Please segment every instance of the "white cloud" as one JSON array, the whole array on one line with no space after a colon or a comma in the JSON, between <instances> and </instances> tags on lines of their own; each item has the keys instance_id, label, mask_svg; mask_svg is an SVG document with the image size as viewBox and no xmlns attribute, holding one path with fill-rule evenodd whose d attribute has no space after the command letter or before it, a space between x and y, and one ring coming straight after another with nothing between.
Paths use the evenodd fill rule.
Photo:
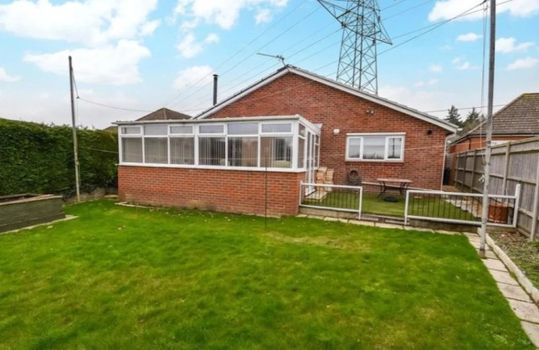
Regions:
<instances>
[{"instance_id":1,"label":"white cloud","mask_svg":"<svg viewBox=\"0 0 539 350\"><path fill-rule=\"evenodd\" d=\"M474 42L482 38L482 35L481 35L471 32L468 33L459 35L456 40L462 42Z\"/></svg>"},{"instance_id":2,"label":"white cloud","mask_svg":"<svg viewBox=\"0 0 539 350\"><path fill-rule=\"evenodd\" d=\"M159 24L159 21L150 21L146 18L155 8L157 0L128 0L106 1L87 0L82 2L68 1L61 4L52 3L48 0L41 0L36 2L24 0L20 0L4 5L0 5L0 29L19 36L40 39L60 40L90 46L97 46L106 44L116 40L137 38L138 36L151 34Z\"/></svg>"},{"instance_id":3,"label":"white cloud","mask_svg":"<svg viewBox=\"0 0 539 350\"><path fill-rule=\"evenodd\" d=\"M500 38L496 40L496 52L506 53L526 51L526 50L534 45L534 43L530 42L517 43L516 39L512 37L506 38Z\"/></svg>"},{"instance_id":4,"label":"white cloud","mask_svg":"<svg viewBox=\"0 0 539 350\"><path fill-rule=\"evenodd\" d=\"M414 84L414 86L419 88L422 87L432 86L437 84L439 80L434 78L426 81L419 81Z\"/></svg>"},{"instance_id":5,"label":"white cloud","mask_svg":"<svg viewBox=\"0 0 539 350\"><path fill-rule=\"evenodd\" d=\"M269 19L271 14L271 9L280 8L286 6L288 0L179 0L175 10L175 14L183 17L182 29L186 23L191 30L203 21L211 24L215 24L224 29L229 29L233 27L237 21L242 10L247 9L256 11L255 18L259 16L263 8L270 12L270 13L264 14L258 19Z\"/></svg>"},{"instance_id":6,"label":"white cloud","mask_svg":"<svg viewBox=\"0 0 539 350\"><path fill-rule=\"evenodd\" d=\"M80 82L93 83L102 83L116 85L133 84L141 81L138 66L140 60L150 56L150 51L145 47L135 41L127 40L121 40L115 45L109 45L98 48L82 48L70 50L65 50L53 53L37 54L28 54L24 56L24 61L34 64L44 71L60 75L67 75L67 59L69 55L73 56L73 63L76 77Z\"/></svg>"},{"instance_id":7,"label":"white cloud","mask_svg":"<svg viewBox=\"0 0 539 350\"><path fill-rule=\"evenodd\" d=\"M476 67L474 66L468 61L460 57L457 57L453 59L452 62L456 69L461 70L466 70L475 69Z\"/></svg>"},{"instance_id":8,"label":"white cloud","mask_svg":"<svg viewBox=\"0 0 539 350\"><path fill-rule=\"evenodd\" d=\"M539 63L539 59L531 57L527 57L525 58L516 60L507 66L507 70L512 70L529 69L534 67Z\"/></svg>"},{"instance_id":9,"label":"white cloud","mask_svg":"<svg viewBox=\"0 0 539 350\"><path fill-rule=\"evenodd\" d=\"M194 85L203 85L211 82L213 78L212 76L213 70L210 66L204 65L202 66L193 66L189 68L183 70L179 72L176 78L173 83L173 87L178 90L181 90L187 87L190 87Z\"/></svg>"},{"instance_id":10,"label":"white cloud","mask_svg":"<svg viewBox=\"0 0 539 350\"><path fill-rule=\"evenodd\" d=\"M437 64L433 64L429 66L429 71L433 72L434 73L439 73L443 71L443 67L441 65Z\"/></svg>"},{"instance_id":11,"label":"white cloud","mask_svg":"<svg viewBox=\"0 0 539 350\"><path fill-rule=\"evenodd\" d=\"M428 19L431 21L440 21L449 19L459 15L468 10L477 3L469 0L438 0L428 15ZM539 12L539 1L535 0L513 0L497 7L497 13L502 13L507 12L511 15L517 17L527 17ZM477 20L483 18L483 11L478 11L474 12L474 10L482 8L477 6L469 15L458 18L461 20Z\"/></svg>"},{"instance_id":12,"label":"white cloud","mask_svg":"<svg viewBox=\"0 0 539 350\"><path fill-rule=\"evenodd\" d=\"M186 58L192 58L201 53L205 46L210 44L214 44L219 41L219 37L216 33L211 33L202 41L197 41L195 35L192 33L187 33L180 42L177 46L177 48L181 55Z\"/></svg>"},{"instance_id":13,"label":"white cloud","mask_svg":"<svg viewBox=\"0 0 539 350\"><path fill-rule=\"evenodd\" d=\"M8 74L6 70L2 67L0 67L0 82L15 82L20 80L21 79L19 76L15 76Z\"/></svg>"},{"instance_id":14,"label":"white cloud","mask_svg":"<svg viewBox=\"0 0 539 350\"><path fill-rule=\"evenodd\" d=\"M266 23L271 21L272 17L272 11L266 8L264 8L258 10L255 16L255 20L256 24Z\"/></svg>"}]
</instances>

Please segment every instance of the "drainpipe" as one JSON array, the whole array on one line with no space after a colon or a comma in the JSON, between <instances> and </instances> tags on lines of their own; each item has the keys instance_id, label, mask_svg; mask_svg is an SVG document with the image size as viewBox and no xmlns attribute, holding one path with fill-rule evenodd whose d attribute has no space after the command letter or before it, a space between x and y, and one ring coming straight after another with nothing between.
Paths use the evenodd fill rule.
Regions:
<instances>
[{"instance_id":1,"label":"drainpipe","mask_svg":"<svg viewBox=\"0 0 539 350\"><path fill-rule=\"evenodd\" d=\"M216 105L217 103L218 84L218 76L217 74L213 74L213 105Z\"/></svg>"}]
</instances>

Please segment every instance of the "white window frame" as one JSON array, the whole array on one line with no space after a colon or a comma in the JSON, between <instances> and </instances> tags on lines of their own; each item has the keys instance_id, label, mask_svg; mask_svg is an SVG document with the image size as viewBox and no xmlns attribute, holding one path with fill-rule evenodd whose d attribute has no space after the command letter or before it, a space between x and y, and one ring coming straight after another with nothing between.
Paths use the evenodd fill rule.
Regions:
<instances>
[{"instance_id":1,"label":"white window frame","mask_svg":"<svg viewBox=\"0 0 539 350\"><path fill-rule=\"evenodd\" d=\"M347 133L346 140L345 161L350 162L404 162L405 144L405 133ZM384 154L384 159L363 159L364 149L364 139L369 136L381 136L385 137ZM400 158L388 158L389 154L389 138L400 138L402 146L401 147ZM349 154L349 143L350 139L360 139L360 158L351 158Z\"/></svg>"},{"instance_id":2,"label":"white window frame","mask_svg":"<svg viewBox=\"0 0 539 350\"><path fill-rule=\"evenodd\" d=\"M119 165L136 166L159 167L184 168L219 169L255 171L265 171L266 167L261 167L262 137L276 137L280 136L292 138L291 168L267 168L268 171L277 172L305 172L306 150L304 148L304 162L303 166L297 164L298 150L299 144L298 139L303 136L299 136L299 125L302 124L306 129L306 134L309 132L319 135L320 130L319 126L315 127L302 118L294 119L271 120L259 119L250 120L246 118L245 120L224 121L203 123L182 123L174 122L166 123L167 127L167 135L144 135L144 128L147 123L133 124L124 124L118 125L119 129L123 127L138 127L139 134L120 134L118 139L120 154ZM258 153L257 166L252 167L234 166L228 165L228 141L229 137L238 138L246 137L251 138L257 138L258 146ZM200 137L225 137L225 165L199 165L199 147ZM171 164L171 138L193 138L194 142L194 164ZM147 163L145 157L145 138L167 138L167 163ZM122 162L122 138L140 138L142 141L142 163ZM228 135L228 126L233 123L257 123L258 127L256 134L240 134ZM275 124L290 124L290 131L282 132L262 132L262 125L272 125ZM223 128L221 133L200 133L200 127L204 125L219 125ZM192 127L192 133L172 133L171 128L175 126L188 126ZM317 155L317 164L319 161L319 154ZM306 148L306 141L304 147Z\"/></svg>"}]
</instances>

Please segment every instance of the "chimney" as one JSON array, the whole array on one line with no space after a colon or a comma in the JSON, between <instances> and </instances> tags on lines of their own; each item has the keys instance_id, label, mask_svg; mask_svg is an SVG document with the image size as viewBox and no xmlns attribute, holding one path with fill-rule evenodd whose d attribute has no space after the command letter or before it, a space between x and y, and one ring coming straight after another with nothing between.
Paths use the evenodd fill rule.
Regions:
<instances>
[{"instance_id":1,"label":"chimney","mask_svg":"<svg viewBox=\"0 0 539 350\"><path fill-rule=\"evenodd\" d=\"M218 76L217 74L213 74L213 105L216 105L217 103L218 84Z\"/></svg>"}]
</instances>

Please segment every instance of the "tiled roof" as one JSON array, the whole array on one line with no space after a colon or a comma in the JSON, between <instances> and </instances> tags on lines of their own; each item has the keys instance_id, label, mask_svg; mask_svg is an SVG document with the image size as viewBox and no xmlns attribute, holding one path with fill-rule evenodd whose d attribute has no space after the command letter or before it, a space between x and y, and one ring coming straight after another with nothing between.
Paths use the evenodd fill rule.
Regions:
<instances>
[{"instance_id":1,"label":"tiled roof","mask_svg":"<svg viewBox=\"0 0 539 350\"><path fill-rule=\"evenodd\" d=\"M493 135L532 135L539 134L539 93L524 93L493 115ZM482 125L471 130L466 136L485 134L485 127Z\"/></svg>"},{"instance_id":2,"label":"tiled roof","mask_svg":"<svg viewBox=\"0 0 539 350\"><path fill-rule=\"evenodd\" d=\"M191 119L191 116L175 111L171 110L167 108L161 108L146 115L136 120L138 121L155 120L174 120Z\"/></svg>"}]
</instances>

